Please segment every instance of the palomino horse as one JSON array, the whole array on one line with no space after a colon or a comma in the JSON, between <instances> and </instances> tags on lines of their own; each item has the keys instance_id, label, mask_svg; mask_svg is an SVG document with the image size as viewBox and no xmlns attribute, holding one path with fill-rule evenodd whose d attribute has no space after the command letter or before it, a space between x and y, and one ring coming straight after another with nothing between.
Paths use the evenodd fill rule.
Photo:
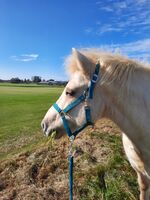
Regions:
<instances>
[{"instance_id":1,"label":"palomino horse","mask_svg":"<svg viewBox=\"0 0 150 200\"><path fill-rule=\"evenodd\" d=\"M87 50L80 50L80 52L73 48L72 56L71 54L67 59L67 64L70 75L70 80L64 90L57 102L58 108L64 109L82 94L89 87L89 83L93 74L97 60L100 62L100 71L97 82L95 86L93 99L87 103L90 107L92 122L95 123L100 118L105 117L110 119L118 125L123 132L123 143L125 151L130 163L137 173L140 192L140 200L149 200L149 195L148 193L150 177L150 69L147 68L142 64L124 57L107 53L101 52L95 49ZM65 132L60 114L56 111L53 105L46 114L42 122L42 126L44 133L48 136L55 130L57 133L57 137L60 138ZM69 125L70 129L74 130L82 126L85 122L85 106L83 102L81 102L67 113L66 119Z\"/></svg>"}]
</instances>

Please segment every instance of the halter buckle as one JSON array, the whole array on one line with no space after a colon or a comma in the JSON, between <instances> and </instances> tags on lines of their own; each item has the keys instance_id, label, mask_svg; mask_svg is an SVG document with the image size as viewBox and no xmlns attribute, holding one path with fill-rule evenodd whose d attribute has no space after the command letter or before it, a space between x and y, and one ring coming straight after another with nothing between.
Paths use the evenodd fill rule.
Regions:
<instances>
[{"instance_id":1,"label":"halter buckle","mask_svg":"<svg viewBox=\"0 0 150 200\"><path fill-rule=\"evenodd\" d=\"M63 117L64 117L66 113L62 110L61 109L60 116Z\"/></svg>"},{"instance_id":2,"label":"halter buckle","mask_svg":"<svg viewBox=\"0 0 150 200\"><path fill-rule=\"evenodd\" d=\"M91 82L96 83L98 79L98 75L97 74L93 74L93 78L92 78Z\"/></svg>"}]
</instances>

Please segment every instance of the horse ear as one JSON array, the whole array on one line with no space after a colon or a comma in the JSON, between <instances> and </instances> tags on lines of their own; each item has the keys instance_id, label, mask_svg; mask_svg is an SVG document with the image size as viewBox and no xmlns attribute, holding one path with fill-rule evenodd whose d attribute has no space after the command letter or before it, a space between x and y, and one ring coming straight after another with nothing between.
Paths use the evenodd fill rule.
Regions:
<instances>
[{"instance_id":1,"label":"horse ear","mask_svg":"<svg viewBox=\"0 0 150 200\"><path fill-rule=\"evenodd\" d=\"M72 48L72 53L74 56L76 60L78 70L82 72L83 72L83 74L89 77L90 77L91 71L90 62L87 57L80 52L74 48Z\"/></svg>"}]
</instances>

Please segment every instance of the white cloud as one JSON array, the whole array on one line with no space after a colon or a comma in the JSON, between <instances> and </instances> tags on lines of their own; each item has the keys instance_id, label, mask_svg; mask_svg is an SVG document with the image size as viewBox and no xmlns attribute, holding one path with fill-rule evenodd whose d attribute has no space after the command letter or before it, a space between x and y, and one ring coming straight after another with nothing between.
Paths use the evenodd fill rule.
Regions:
<instances>
[{"instance_id":1,"label":"white cloud","mask_svg":"<svg viewBox=\"0 0 150 200\"><path fill-rule=\"evenodd\" d=\"M123 9L127 8L127 4L126 1L121 1L123 2L117 2L113 4L116 9Z\"/></svg>"},{"instance_id":2,"label":"white cloud","mask_svg":"<svg viewBox=\"0 0 150 200\"><path fill-rule=\"evenodd\" d=\"M85 33L89 34L89 32L90 34L93 30L94 29L89 27L85 29Z\"/></svg>"},{"instance_id":3,"label":"white cloud","mask_svg":"<svg viewBox=\"0 0 150 200\"><path fill-rule=\"evenodd\" d=\"M124 35L131 34L147 34L148 37L148 31L150 31L150 1L148 0L127 0L129 1L123 0L119 2L117 2L112 0L108 0L106 1L97 1L96 4L97 7L100 11L103 16L104 13L108 17L105 19L102 18L97 20L101 22L101 25L96 24L96 25L95 29L94 27L92 33L98 34L96 33L99 32L99 36L107 32L124 32ZM111 23L111 27L105 28L110 25L110 21Z\"/></svg>"},{"instance_id":4,"label":"white cloud","mask_svg":"<svg viewBox=\"0 0 150 200\"><path fill-rule=\"evenodd\" d=\"M144 61L150 61L150 38L147 39L139 40L138 41L121 44L117 44L105 45L100 46L100 49L109 50L107 51L115 52L119 52L123 54L128 55L130 57Z\"/></svg>"},{"instance_id":5,"label":"white cloud","mask_svg":"<svg viewBox=\"0 0 150 200\"><path fill-rule=\"evenodd\" d=\"M143 4L147 2L147 0L136 0L137 4Z\"/></svg>"},{"instance_id":6,"label":"white cloud","mask_svg":"<svg viewBox=\"0 0 150 200\"><path fill-rule=\"evenodd\" d=\"M121 31L121 28L117 27L112 26L114 25L108 24L103 24L105 25L101 25L101 27L97 30L96 34L99 35L101 35L107 32L117 32Z\"/></svg>"},{"instance_id":7,"label":"white cloud","mask_svg":"<svg viewBox=\"0 0 150 200\"><path fill-rule=\"evenodd\" d=\"M38 59L39 55L37 54L24 54L17 56L15 55L11 56L11 60L12 59L16 61L20 61L25 62L34 61Z\"/></svg>"},{"instance_id":8,"label":"white cloud","mask_svg":"<svg viewBox=\"0 0 150 200\"><path fill-rule=\"evenodd\" d=\"M102 10L109 12L113 12L113 8L109 6L102 6L101 9Z\"/></svg>"}]
</instances>

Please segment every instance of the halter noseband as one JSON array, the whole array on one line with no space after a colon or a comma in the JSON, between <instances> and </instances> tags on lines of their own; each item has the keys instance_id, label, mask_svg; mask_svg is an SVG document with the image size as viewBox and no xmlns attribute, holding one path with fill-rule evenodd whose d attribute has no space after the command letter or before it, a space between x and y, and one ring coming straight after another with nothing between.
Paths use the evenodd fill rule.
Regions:
<instances>
[{"instance_id":1,"label":"halter noseband","mask_svg":"<svg viewBox=\"0 0 150 200\"><path fill-rule=\"evenodd\" d=\"M78 133L82 131L83 129L89 125L93 125L91 116L91 112L90 108L86 102L89 100L93 99L94 90L97 80L98 80L98 76L100 68L100 64L99 61L96 65L95 71L91 80L90 83L89 87L83 92L83 94L76 99L71 103L64 109L61 109L56 102L55 104L54 102L53 106L59 114L63 122L64 127L68 136L71 141L74 140ZM85 109L85 117L86 121L81 127L77 129L73 132L71 131L70 127L66 118L67 113L75 107L81 103L81 102L85 102L84 111Z\"/></svg>"}]
</instances>

